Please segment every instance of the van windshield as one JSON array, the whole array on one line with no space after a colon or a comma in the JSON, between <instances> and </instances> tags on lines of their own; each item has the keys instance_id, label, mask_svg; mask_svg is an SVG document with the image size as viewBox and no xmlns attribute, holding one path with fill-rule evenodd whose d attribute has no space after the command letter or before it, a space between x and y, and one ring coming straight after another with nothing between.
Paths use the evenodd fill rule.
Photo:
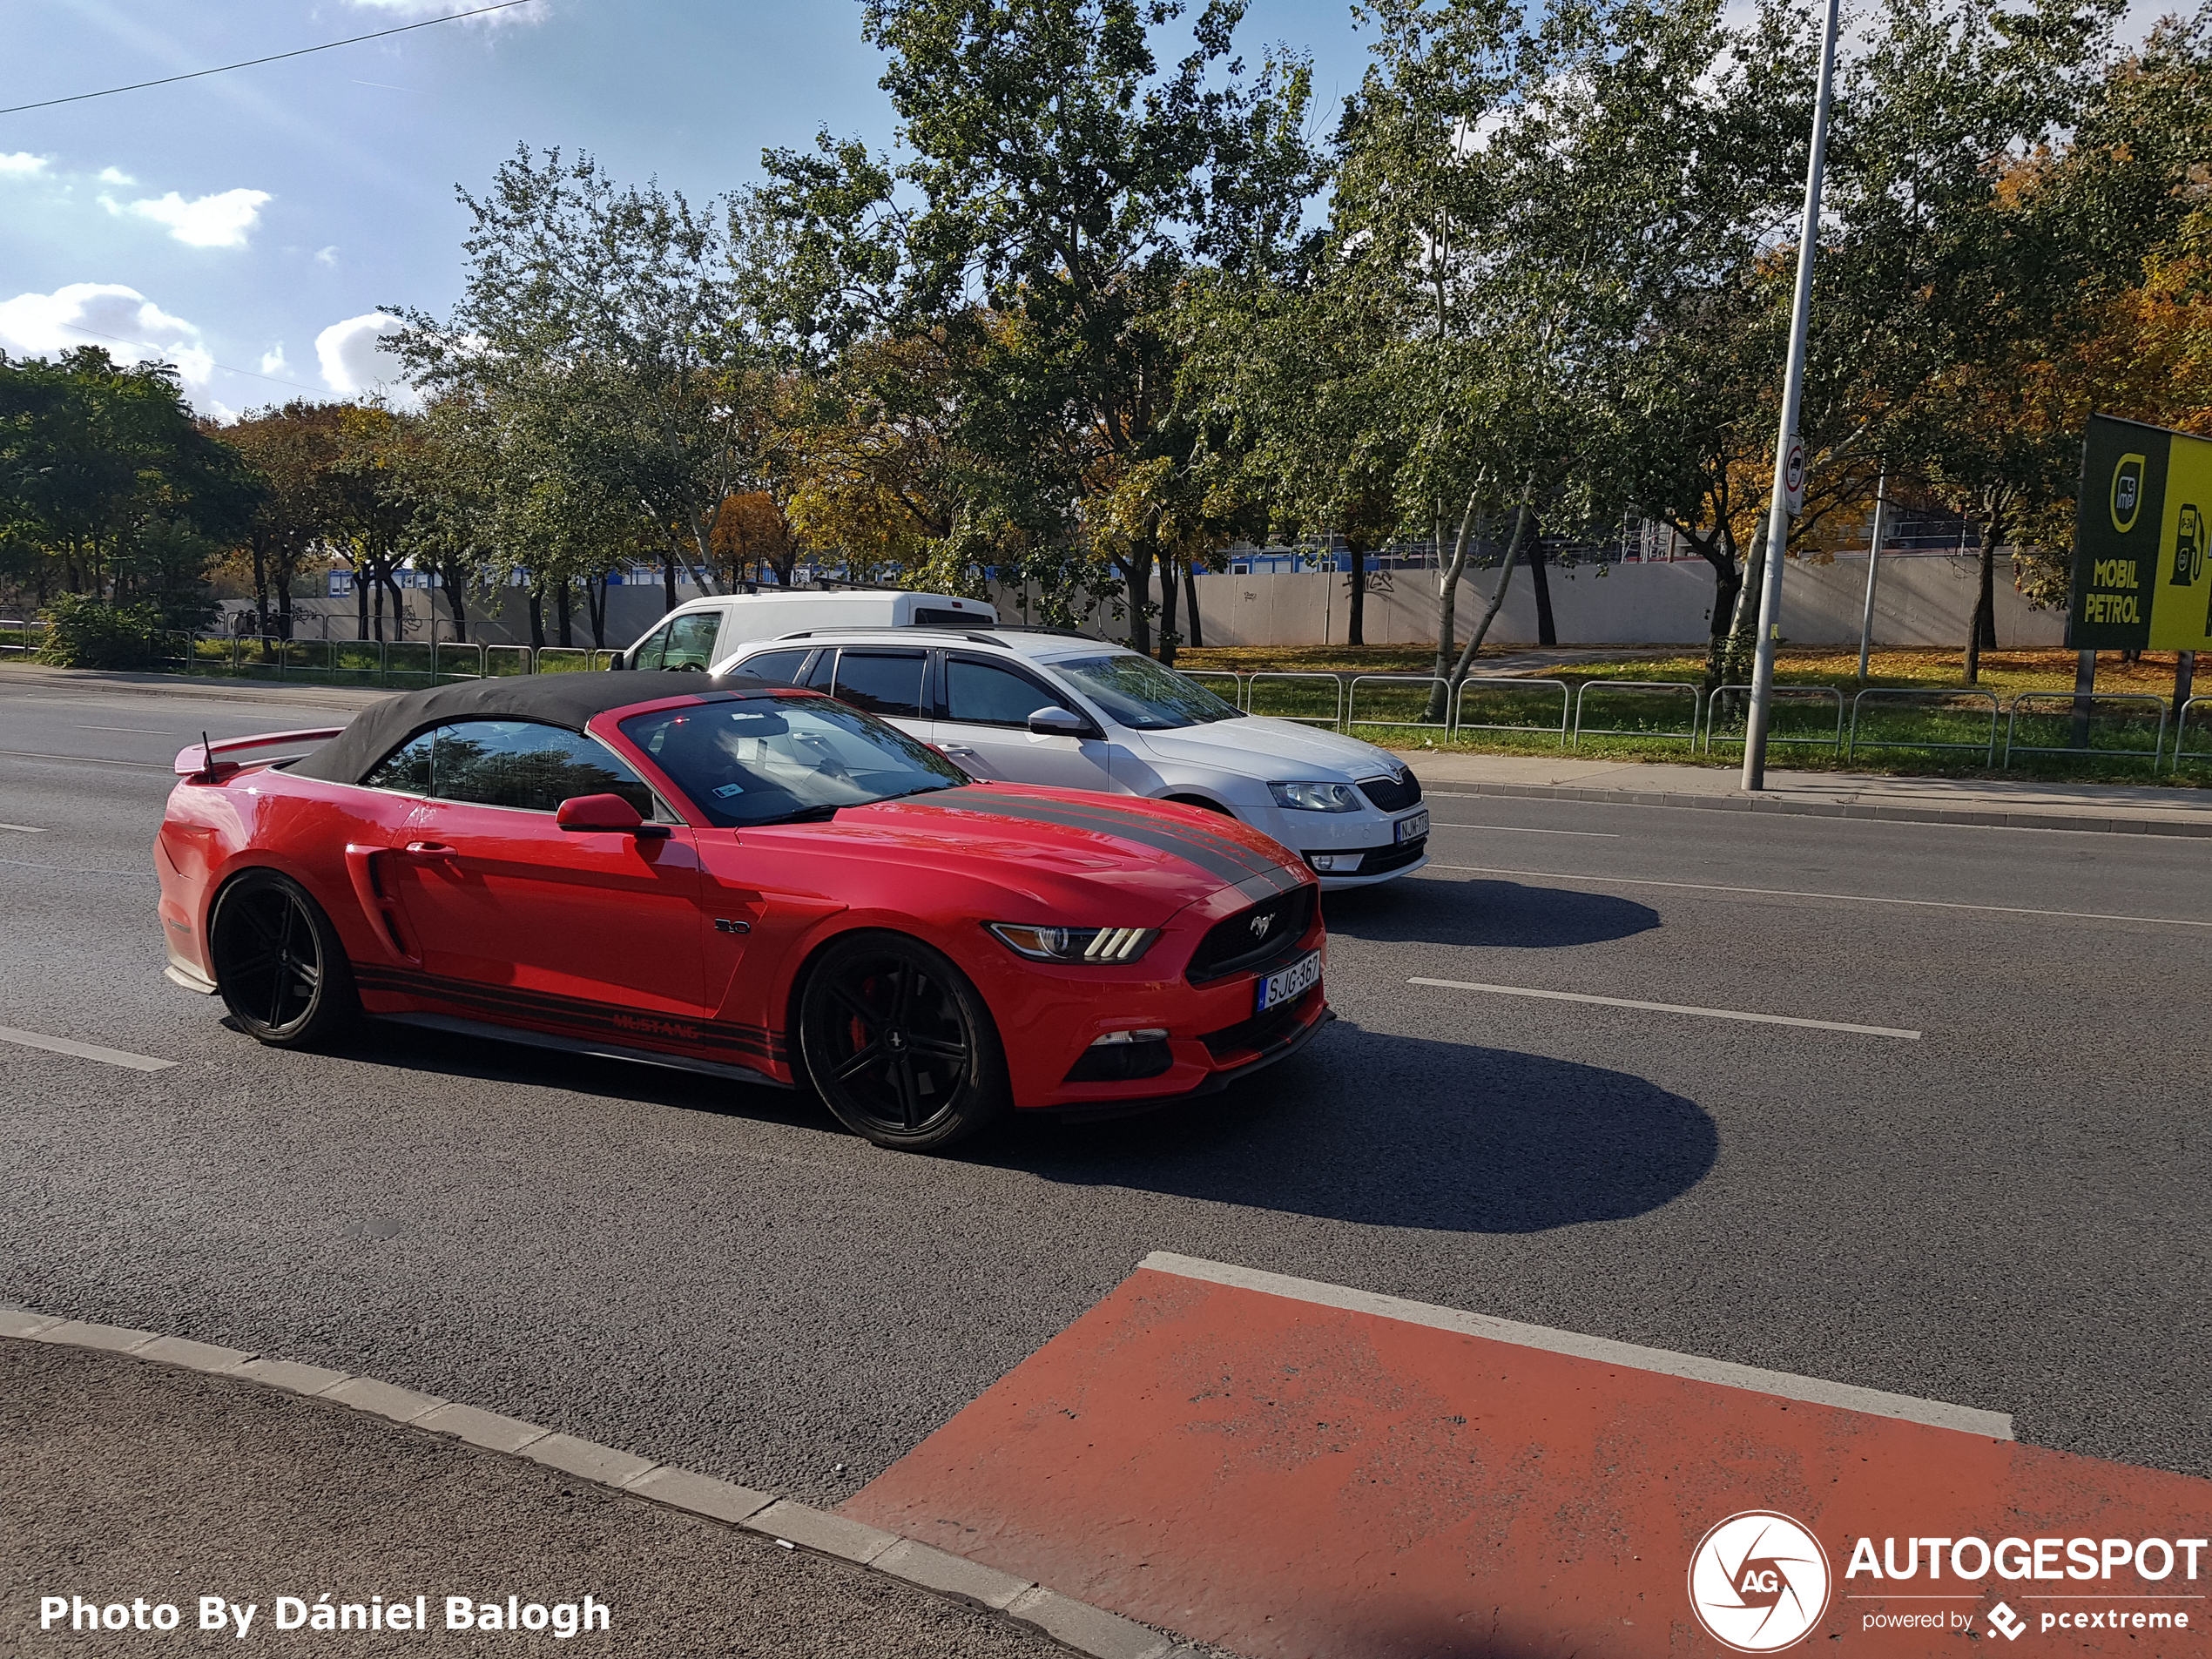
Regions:
<instances>
[{"instance_id":1,"label":"van windshield","mask_svg":"<svg viewBox=\"0 0 2212 1659\"><path fill-rule=\"evenodd\" d=\"M1134 730L1166 730L1242 718L1244 712L1187 676L1133 652L1122 651L1106 655L1057 660L1046 664L1102 707L1116 723Z\"/></svg>"}]
</instances>

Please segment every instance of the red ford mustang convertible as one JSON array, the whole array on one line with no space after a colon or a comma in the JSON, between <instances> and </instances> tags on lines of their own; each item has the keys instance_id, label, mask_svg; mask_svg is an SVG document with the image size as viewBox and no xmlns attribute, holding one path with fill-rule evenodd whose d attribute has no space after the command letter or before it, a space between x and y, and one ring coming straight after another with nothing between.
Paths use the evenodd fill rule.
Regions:
<instances>
[{"instance_id":1,"label":"red ford mustang convertible","mask_svg":"<svg viewBox=\"0 0 2212 1659\"><path fill-rule=\"evenodd\" d=\"M1179 806L971 780L948 759L878 719L813 692L674 672L490 679L391 698L337 731L286 733L187 748L156 847L172 980L223 997L237 1025L265 1044L301 1046L330 1037L362 1015L792 1087L805 1079L853 1130L884 1145L924 1150L953 1143L1015 1107L1089 1116L1209 1090L1297 1050L1330 1018L1321 987L1324 934L1314 879L1296 856L1232 819Z\"/></svg>"}]
</instances>

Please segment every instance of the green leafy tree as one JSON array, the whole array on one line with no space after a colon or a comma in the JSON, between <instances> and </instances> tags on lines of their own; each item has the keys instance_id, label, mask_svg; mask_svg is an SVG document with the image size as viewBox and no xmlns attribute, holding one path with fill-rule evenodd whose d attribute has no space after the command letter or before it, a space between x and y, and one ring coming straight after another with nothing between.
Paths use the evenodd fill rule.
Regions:
<instances>
[{"instance_id":1,"label":"green leafy tree","mask_svg":"<svg viewBox=\"0 0 2212 1659\"><path fill-rule=\"evenodd\" d=\"M753 201L787 245L806 249L799 288L811 296L782 310L829 348L874 325L940 337L961 373L958 449L965 459L961 512L944 546L982 551L1054 586L1091 583L1085 558L1108 562L1123 590L1134 644L1150 649L1150 588L1162 554L1157 514L1124 510L1151 482L1189 464L1190 427L1174 419L1177 374L1170 314L1177 286L1195 266L1262 266L1295 245L1317 169L1302 130L1308 81L1304 62L1271 64L1248 80L1231 57L1241 4L1212 0L1192 20L1193 48L1177 64L1163 68L1153 42L1184 9L1124 0L869 0L863 30L887 57L884 80L914 159L895 169L824 138L812 155L769 154L772 181Z\"/></svg>"}]
</instances>

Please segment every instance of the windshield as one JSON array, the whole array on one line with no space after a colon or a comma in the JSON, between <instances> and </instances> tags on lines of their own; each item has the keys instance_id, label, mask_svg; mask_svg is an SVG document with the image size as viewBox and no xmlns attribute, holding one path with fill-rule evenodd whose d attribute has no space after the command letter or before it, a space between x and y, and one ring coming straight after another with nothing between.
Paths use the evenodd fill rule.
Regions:
<instances>
[{"instance_id":1,"label":"windshield","mask_svg":"<svg viewBox=\"0 0 2212 1659\"><path fill-rule=\"evenodd\" d=\"M1047 665L1088 696L1120 725L1136 730L1163 730L1239 718L1243 712L1190 678L1133 652L1052 661Z\"/></svg>"},{"instance_id":2,"label":"windshield","mask_svg":"<svg viewBox=\"0 0 2212 1659\"><path fill-rule=\"evenodd\" d=\"M834 810L965 784L968 778L950 762L883 722L826 698L757 699L689 706L632 716L620 722L622 733L652 759L714 826L738 827L830 815Z\"/></svg>"}]
</instances>

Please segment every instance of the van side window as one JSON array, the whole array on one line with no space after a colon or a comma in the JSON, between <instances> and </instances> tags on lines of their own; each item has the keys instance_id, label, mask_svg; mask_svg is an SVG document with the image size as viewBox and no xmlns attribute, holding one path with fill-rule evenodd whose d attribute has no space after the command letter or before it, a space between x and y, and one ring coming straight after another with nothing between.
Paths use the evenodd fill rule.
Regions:
<instances>
[{"instance_id":1,"label":"van side window","mask_svg":"<svg viewBox=\"0 0 2212 1659\"><path fill-rule=\"evenodd\" d=\"M630 667L636 670L658 670L662 669L671 624L664 624L648 634L632 648L628 660Z\"/></svg>"},{"instance_id":2,"label":"van side window","mask_svg":"<svg viewBox=\"0 0 2212 1659\"><path fill-rule=\"evenodd\" d=\"M723 617L718 609L678 615L670 624L663 658L658 666L670 670L706 671L711 667L714 650Z\"/></svg>"}]
</instances>

